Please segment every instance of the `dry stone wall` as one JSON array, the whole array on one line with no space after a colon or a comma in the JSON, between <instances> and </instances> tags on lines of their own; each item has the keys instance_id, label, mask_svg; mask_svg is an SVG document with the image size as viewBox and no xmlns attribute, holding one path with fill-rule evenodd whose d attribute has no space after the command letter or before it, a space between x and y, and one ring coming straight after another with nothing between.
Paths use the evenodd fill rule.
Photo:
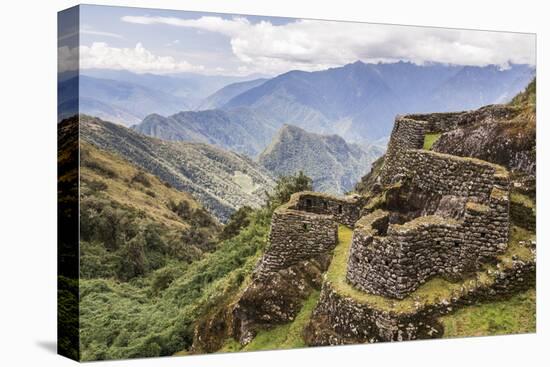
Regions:
<instances>
[{"instance_id":1,"label":"dry stone wall","mask_svg":"<svg viewBox=\"0 0 550 367\"><path fill-rule=\"evenodd\" d=\"M504 119L510 119L519 114L520 110L516 107L504 105L489 105L476 110L458 112L419 114L410 114L403 116L408 119L427 122L427 132L446 132L466 125L470 125Z\"/></svg>"},{"instance_id":2,"label":"dry stone wall","mask_svg":"<svg viewBox=\"0 0 550 367\"><path fill-rule=\"evenodd\" d=\"M381 172L380 179L382 185L387 185L396 180L395 174L395 170L400 164L400 159L407 150L412 149L419 149L423 147L425 134L428 130L428 125L425 121L409 119L405 117L398 116L395 121L384 160L384 165Z\"/></svg>"},{"instance_id":3,"label":"dry stone wall","mask_svg":"<svg viewBox=\"0 0 550 367\"><path fill-rule=\"evenodd\" d=\"M424 138L427 133L441 133L453 130L463 126L503 119L509 119L519 114L520 109L511 106L501 105L490 105L477 110L460 112L444 113L416 114L410 114L396 117L385 158L385 162L380 177L381 183L385 185L399 179L394 170L399 164L399 160L404 157L404 152L410 149L421 149L423 146Z\"/></svg>"},{"instance_id":4,"label":"dry stone wall","mask_svg":"<svg viewBox=\"0 0 550 367\"><path fill-rule=\"evenodd\" d=\"M359 217L360 209L359 205L361 201L360 197L339 198L324 194L312 192L301 192L293 195L288 203L282 206L275 211L272 217L270 237L270 245L261 261L257 271L258 276L263 277L280 270L305 260L314 258L319 255L326 254L333 250L337 243L338 223L353 225Z\"/></svg>"},{"instance_id":5,"label":"dry stone wall","mask_svg":"<svg viewBox=\"0 0 550 367\"><path fill-rule=\"evenodd\" d=\"M335 221L348 226L352 228L360 217L360 210L362 202L362 198L358 196L342 197L336 197L326 194L311 192L302 192L298 197L295 207L296 210L312 213L332 215Z\"/></svg>"},{"instance_id":6,"label":"dry stone wall","mask_svg":"<svg viewBox=\"0 0 550 367\"><path fill-rule=\"evenodd\" d=\"M457 279L465 273L477 270L482 262L493 258L504 250L508 241L509 219L508 176L504 169L486 162L420 150L407 150L395 171L403 177L410 178L416 190L446 197L461 197L467 199L453 201L459 204L464 203L463 217L458 220L438 215L427 215L418 217L403 224L392 224L384 229L376 228L376 221L389 217L391 213L378 210L360 219L355 226L347 271L347 280L358 289L369 293L402 299L430 278L439 275Z\"/></svg>"},{"instance_id":7,"label":"dry stone wall","mask_svg":"<svg viewBox=\"0 0 550 367\"><path fill-rule=\"evenodd\" d=\"M535 282L535 262L513 261L512 265L507 270L499 270L493 274L494 280L490 285L479 285L463 293L441 300L436 303L422 305L413 311L399 312L380 308L340 294L330 282L324 282L320 298L305 333L306 343L311 346L320 345L331 345L357 343L410 340L442 337L444 332L437 318L465 306L509 296L534 286Z\"/></svg>"},{"instance_id":8,"label":"dry stone wall","mask_svg":"<svg viewBox=\"0 0 550 367\"><path fill-rule=\"evenodd\" d=\"M441 195L449 195L465 197L474 197L483 202L487 202L493 188L497 187L507 190L509 189L509 175L506 169L497 165L473 158L461 157L418 149L404 151L398 163L393 168L394 176L388 181L393 182L408 177L412 179L414 185L421 191L437 193Z\"/></svg>"}]
</instances>

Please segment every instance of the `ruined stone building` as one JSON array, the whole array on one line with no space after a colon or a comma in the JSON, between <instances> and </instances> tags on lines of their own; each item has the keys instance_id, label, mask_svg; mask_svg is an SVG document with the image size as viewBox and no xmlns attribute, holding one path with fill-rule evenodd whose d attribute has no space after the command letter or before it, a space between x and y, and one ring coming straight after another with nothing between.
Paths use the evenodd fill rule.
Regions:
<instances>
[{"instance_id":1,"label":"ruined stone building","mask_svg":"<svg viewBox=\"0 0 550 367\"><path fill-rule=\"evenodd\" d=\"M321 295L305 335L308 345L320 345L440 337L442 332L435 318L462 305L528 286L534 279L534 259L519 259L508 251L510 218L510 174L504 167L482 160L439 153L424 148L426 135L448 131L465 124L475 123L508 113L506 108L495 107L471 112L397 116L378 181L377 190L367 197L357 195L340 198L313 192L302 192L293 195L289 202L277 209L272 218L270 244L255 272L255 283L267 282L276 274L323 255L331 255L337 246L347 246L344 254L345 270L340 274L336 263L330 267L322 282ZM420 287L436 278L448 282L441 299L425 296ZM339 244L339 229L343 226L353 229L350 244ZM241 309L236 317L250 325L260 316L248 314ZM264 310L262 320L270 320L269 310ZM284 298L275 308L284 308Z\"/></svg>"}]
</instances>

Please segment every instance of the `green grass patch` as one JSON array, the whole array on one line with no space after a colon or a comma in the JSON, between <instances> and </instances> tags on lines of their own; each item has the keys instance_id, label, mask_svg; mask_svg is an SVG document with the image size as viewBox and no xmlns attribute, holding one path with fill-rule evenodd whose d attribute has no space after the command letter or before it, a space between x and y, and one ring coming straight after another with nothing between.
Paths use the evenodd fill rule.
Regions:
<instances>
[{"instance_id":1,"label":"green grass patch","mask_svg":"<svg viewBox=\"0 0 550 367\"><path fill-rule=\"evenodd\" d=\"M320 295L320 291L313 291L303 305L301 310L293 321L287 324L275 327L271 329L260 331L252 341L247 345L243 347L233 339L228 339L220 351L221 352L253 351L296 348L307 347L302 335L304 328L308 323L311 317L312 312L318 301Z\"/></svg>"},{"instance_id":2,"label":"green grass patch","mask_svg":"<svg viewBox=\"0 0 550 367\"><path fill-rule=\"evenodd\" d=\"M344 226L339 226L339 243L334 252L334 256L326 275L334 290L344 297L349 297L360 303L366 304L378 309L400 313L411 313L423 305L438 303L444 300L449 300L453 297L459 297L472 289L490 285L494 280L494 266L488 266L471 277L460 282L454 282L438 277L429 280L408 296L401 300L366 293L355 288L346 281L347 262L351 245L352 230ZM509 244L507 251L498 257L502 270L512 264L512 257L517 256L519 260L529 261L533 260L534 256L527 244L521 244L520 241L527 241L534 238L534 233L518 227L512 226Z\"/></svg>"},{"instance_id":3,"label":"green grass patch","mask_svg":"<svg viewBox=\"0 0 550 367\"><path fill-rule=\"evenodd\" d=\"M512 203L516 203L524 206L528 208L534 208L535 206L534 202L527 196L523 194L516 192L512 192L510 196L510 200Z\"/></svg>"},{"instance_id":4,"label":"green grass patch","mask_svg":"<svg viewBox=\"0 0 550 367\"><path fill-rule=\"evenodd\" d=\"M430 150L435 142L438 140L441 135L441 133L427 133L424 138L424 142L423 149L428 150Z\"/></svg>"},{"instance_id":5,"label":"green grass patch","mask_svg":"<svg viewBox=\"0 0 550 367\"><path fill-rule=\"evenodd\" d=\"M444 337L450 338L455 337L478 336L507 334L518 333L531 333L536 331L536 293L535 289L530 289L522 293L515 295L509 299L488 303L471 306L461 309L454 313L440 318L445 330Z\"/></svg>"}]
</instances>

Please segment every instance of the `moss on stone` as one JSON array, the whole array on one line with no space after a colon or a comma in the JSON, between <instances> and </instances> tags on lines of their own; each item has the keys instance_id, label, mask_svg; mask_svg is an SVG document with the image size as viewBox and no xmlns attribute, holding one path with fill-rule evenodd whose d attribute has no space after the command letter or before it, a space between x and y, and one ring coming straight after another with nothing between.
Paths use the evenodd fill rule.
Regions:
<instances>
[{"instance_id":1,"label":"moss on stone","mask_svg":"<svg viewBox=\"0 0 550 367\"><path fill-rule=\"evenodd\" d=\"M401 232L424 227L428 226L437 225L458 226L460 224L457 220L450 218L446 218L436 215L430 215L428 216L423 216L415 218L412 220L401 225L393 225L393 230Z\"/></svg>"},{"instance_id":2,"label":"moss on stone","mask_svg":"<svg viewBox=\"0 0 550 367\"><path fill-rule=\"evenodd\" d=\"M422 155L430 155L444 159L452 161L461 162L466 162L474 164L480 166L489 167L494 169L494 176L501 178L509 178L509 173L507 169L500 165L472 157L465 157L449 154L432 151L428 151L421 149L410 149L410 151L415 152Z\"/></svg>"},{"instance_id":3,"label":"moss on stone","mask_svg":"<svg viewBox=\"0 0 550 367\"><path fill-rule=\"evenodd\" d=\"M491 199L500 200L506 200L508 197L508 191L503 190L495 187L496 188L493 188L490 195Z\"/></svg>"},{"instance_id":4,"label":"moss on stone","mask_svg":"<svg viewBox=\"0 0 550 367\"><path fill-rule=\"evenodd\" d=\"M430 150L435 142L438 140L441 135L441 133L427 133L424 138L424 140L423 149L428 150Z\"/></svg>"},{"instance_id":5,"label":"moss on stone","mask_svg":"<svg viewBox=\"0 0 550 367\"><path fill-rule=\"evenodd\" d=\"M490 208L487 206L479 203L473 202L472 203L471 201L466 203L466 209L468 210L477 212L482 213L488 212Z\"/></svg>"},{"instance_id":6,"label":"moss on stone","mask_svg":"<svg viewBox=\"0 0 550 367\"><path fill-rule=\"evenodd\" d=\"M534 233L515 226L511 229L510 241L506 251L498 257L498 265L487 265L481 270L461 282L454 282L438 277L429 280L408 296L401 300L375 295L360 291L355 288L346 281L347 262L351 245L352 230L344 226L339 226L339 242L334 251L333 259L326 275L326 279L334 290L342 296L352 298L357 302L367 304L371 307L384 311L396 313L413 313L420 308L464 295L477 288L490 286L497 276L497 270L504 270L511 267L514 260L533 261L534 255L527 242L534 238Z\"/></svg>"}]
</instances>

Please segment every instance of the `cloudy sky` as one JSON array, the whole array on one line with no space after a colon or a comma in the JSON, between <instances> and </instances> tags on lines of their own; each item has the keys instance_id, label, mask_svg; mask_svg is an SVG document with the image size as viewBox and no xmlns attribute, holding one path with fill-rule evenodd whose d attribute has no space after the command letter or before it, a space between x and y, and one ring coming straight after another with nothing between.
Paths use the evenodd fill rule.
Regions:
<instances>
[{"instance_id":1,"label":"cloudy sky","mask_svg":"<svg viewBox=\"0 0 550 367\"><path fill-rule=\"evenodd\" d=\"M384 62L409 61L419 64L435 62L469 65L497 64L505 67L510 63L535 64L535 35L527 34L417 27L285 18L251 16L85 5L80 8L80 68L124 69L140 73L148 72L155 73L197 72L204 74L244 75L255 73L274 75L294 69L313 71L342 65L359 60L366 62ZM77 32L60 24L59 54L61 72L75 64Z\"/></svg>"}]
</instances>

